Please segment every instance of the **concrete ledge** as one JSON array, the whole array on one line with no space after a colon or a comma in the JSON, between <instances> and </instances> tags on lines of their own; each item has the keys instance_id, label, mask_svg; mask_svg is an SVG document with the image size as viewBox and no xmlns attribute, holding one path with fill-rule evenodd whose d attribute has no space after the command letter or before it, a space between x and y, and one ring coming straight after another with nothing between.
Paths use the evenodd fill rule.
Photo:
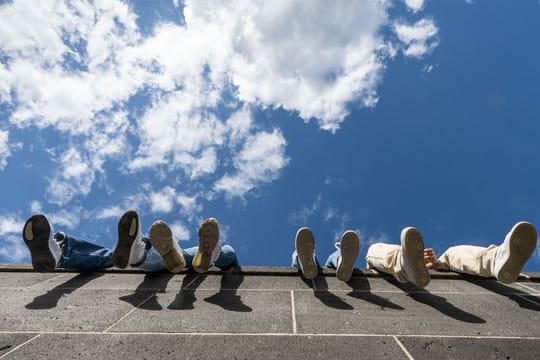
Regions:
<instances>
[{"instance_id":1,"label":"concrete ledge","mask_svg":"<svg viewBox=\"0 0 540 360\"><path fill-rule=\"evenodd\" d=\"M242 266L241 269L234 271L244 275L277 276L298 276L298 271L292 267L269 266ZM474 276L452 272L447 272L431 270L430 272L432 279L464 279L479 278ZM0 272L34 272L32 266L27 264L0 264ZM369 269L355 269L353 273L353 277L366 277L383 278L392 276ZM527 272L521 274L517 281L524 282L540 282L540 272ZM110 268L99 273L106 273L119 274L126 273L130 274L147 273L136 268L128 268L124 269ZM222 275L229 272L213 268L206 274L211 275ZM321 275L331 277L335 276L335 271L331 269L324 269ZM60 269L56 269L55 273L79 273L79 271ZM184 271L178 274L185 274L190 273L190 271Z\"/></svg>"}]
</instances>

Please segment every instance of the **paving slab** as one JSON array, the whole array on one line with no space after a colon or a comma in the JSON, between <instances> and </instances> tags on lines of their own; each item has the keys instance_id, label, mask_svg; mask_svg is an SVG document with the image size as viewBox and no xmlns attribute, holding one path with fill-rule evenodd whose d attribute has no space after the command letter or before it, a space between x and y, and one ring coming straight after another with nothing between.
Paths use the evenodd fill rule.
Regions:
<instances>
[{"instance_id":1,"label":"paving slab","mask_svg":"<svg viewBox=\"0 0 540 360\"><path fill-rule=\"evenodd\" d=\"M0 289L16 288L34 286L44 282L48 282L52 279L62 277L67 275L63 273L37 273L33 272L21 273L0 273Z\"/></svg>"},{"instance_id":2,"label":"paving slab","mask_svg":"<svg viewBox=\"0 0 540 360\"><path fill-rule=\"evenodd\" d=\"M292 333L291 296L289 291L229 291L217 292L213 290L183 290L176 292L170 292L158 293L156 301L160 311L142 308L135 311L114 327L110 331L159 332L171 332L190 333L195 332L216 333Z\"/></svg>"},{"instance_id":3,"label":"paving slab","mask_svg":"<svg viewBox=\"0 0 540 360\"><path fill-rule=\"evenodd\" d=\"M399 337L399 339L414 358L421 359L524 359L540 359L540 340L520 339L475 339L453 338L429 338Z\"/></svg>"},{"instance_id":4,"label":"paving slab","mask_svg":"<svg viewBox=\"0 0 540 360\"><path fill-rule=\"evenodd\" d=\"M89 290L81 289L71 290L53 289L49 291L39 290L18 289L13 291L0 293L0 303L3 307L0 316L0 331L100 331L104 330L133 309L134 305L140 303L154 292L143 291L135 293L124 290ZM119 299L123 297L125 301Z\"/></svg>"},{"instance_id":5,"label":"paving slab","mask_svg":"<svg viewBox=\"0 0 540 360\"><path fill-rule=\"evenodd\" d=\"M284 359L315 359L320 358L343 359L357 359L369 354L369 358L384 359L401 359L405 357L403 352L392 338L384 337L357 338L335 337L255 336L195 336L177 335L171 336L149 335L43 335L9 355L8 359L90 359L117 360L129 353L129 358L138 359Z\"/></svg>"},{"instance_id":6,"label":"paving slab","mask_svg":"<svg viewBox=\"0 0 540 360\"><path fill-rule=\"evenodd\" d=\"M27 341L38 334L33 334L27 333L25 334L0 334L0 357L6 353L12 350L19 345Z\"/></svg>"},{"instance_id":7,"label":"paving slab","mask_svg":"<svg viewBox=\"0 0 540 360\"><path fill-rule=\"evenodd\" d=\"M229 274L227 275L215 275L211 276L199 275L198 279L188 288L209 289L215 290L224 289L261 290L311 290L311 281L308 285L298 276L249 276Z\"/></svg>"},{"instance_id":8,"label":"paving slab","mask_svg":"<svg viewBox=\"0 0 540 360\"><path fill-rule=\"evenodd\" d=\"M475 336L479 335L494 336L540 336L540 305L517 296L514 298L501 295L490 295L482 296L466 294L448 294L440 295L428 293L333 293L329 291L318 291L313 293L295 292L296 318L299 333L362 334L394 334L427 335L432 334L453 335L457 334Z\"/></svg>"}]
</instances>

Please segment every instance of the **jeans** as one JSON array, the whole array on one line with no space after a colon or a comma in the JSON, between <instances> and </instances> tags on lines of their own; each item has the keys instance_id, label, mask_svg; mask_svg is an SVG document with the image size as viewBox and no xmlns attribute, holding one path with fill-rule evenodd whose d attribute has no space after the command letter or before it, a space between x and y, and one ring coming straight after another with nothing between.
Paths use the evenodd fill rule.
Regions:
<instances>
[{"instance_id":1,"label":"jeans","mask_svg":"<svg viewBox=\"0 0 540 360\"><path fill-rule=\"evenodd\" d=\"M336 251L329 255L326 261L325 266L325 267L333 269L337 269L338 259L339 254L340 256L340 244L338 241L336 244L335 242ZM296 250L295 250L292 255L292 262L291 266L298 269L299 267L298 262L298 258ZM315 254L314 253L315 264L316 262L318 269L322 269L318 260Z\"/></svg>"},{"instance_id":2,"label":"jeans","mask_svg":"<svg viewBox=\"0 0 540 360\"><path fill-rule=\"evenodd\" d=\"M62 255L56 267L67 269L83 271L99 271L113 266L112 257L113 251L105 247L63 234L64 238L62 245ZM218 258L213 265L223 270L226 270L239 265L235 251L230 245L223 245ZM145 271L151 272L167 270L160 254L154 248L149 248L145 261L139 267ZM198 247L193 247L182 250L186 263L186 268L191 268L193 259ZM149 244L147 237L142 239Z\"/></svg>"}]
</instances>

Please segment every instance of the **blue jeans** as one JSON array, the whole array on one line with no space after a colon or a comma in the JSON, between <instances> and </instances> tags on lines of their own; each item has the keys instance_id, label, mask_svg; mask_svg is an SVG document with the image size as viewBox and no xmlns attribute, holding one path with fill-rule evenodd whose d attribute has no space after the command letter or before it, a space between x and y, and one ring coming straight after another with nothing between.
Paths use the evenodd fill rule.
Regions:
<instances>
[{"instance_id":1,"label":"blue jeans","mask_svg":"<svg viewBox=\"0 0 540 360\"><path fill-rule=\"evenodd\" d=\"M335 242L336 251L329 255L326 261L325 266L325 267L335 269L337 269L338 259L339 254L340 256L340 244L338 241L336 244ZM298 262L298 258L296 250L295 250L292 255L292 262L291 266L298 269L299 267ZM314 258L318 268L322 269L318 260L315 254L314 253Z\"/></svg>"},{"instance_id":2,"label":"blue jeans","mask_svg":"<svg viewBox=\"0 0 540 360\"><path fill-rule=\"evenodd\" d=\"M69 236L70 235L64 234L64 240L62 246L62 255L56 267L61 268L83 271L99 271L113 266L112 257L113 251L105 247ZM222 270L226 270L239 265L235 251L230 245L222 245L218 259L213 264ZM160 254L155 249L150 248L147 253L146 259L139 267L143 270L151 272L167 270ZM191 268L193 259L198 247L192 247L187 249L182 250L186 263L186 268ZM144 238L146 243L148 238Z\"/></svg>"}]
</instances>

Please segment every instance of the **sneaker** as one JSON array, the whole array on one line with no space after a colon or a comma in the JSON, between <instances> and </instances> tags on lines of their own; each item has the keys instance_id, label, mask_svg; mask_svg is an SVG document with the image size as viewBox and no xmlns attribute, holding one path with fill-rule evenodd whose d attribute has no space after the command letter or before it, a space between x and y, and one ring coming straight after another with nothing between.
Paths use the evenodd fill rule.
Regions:
<instances>
[{"instance_id":1,"label":"sneaker","mask_svg":"<svg viewBox=\"0 0 540 360\"><path fill-rule=\"evenodd\" d=\"M338 258L338 263L336 272L336 276L339 280L344 281L349 281L352 275L354 266L358 255L359 249L359 240L358 236L355 232L351 230L347 230L342 236L340 242L340 255Z\"/></svg>"},{"instance_id":2,"label":"sneaker","mask_svg":"<svg viewBox=\"0 0 540 360\"><path fill-rule=\"evenodd\" d=\"M33 269L39 272L43 272L54 271L60 259L62 252L61 248L54 239L51 231L51 227L47 219L44 215L39 214L31 217L26 221L23 230L23 239L28 248L29 248L32 261Z\"/></svg>"},{"instance_id":3,"label":"sneaker","mask_svg":"<svg viewBox=\"0 0 540 360\"><path fill-rule=\"evenodd\" d=\"M301 227L297 232L295 240L295 246L297 254L299 267L301 271L306 279L314 279L318 274L318 267L315 260L314 250L315 248L315 240L312 231L306 227Z\"/></svg>"},{"instance_id":4,"label":"sneaker","mask_svg":"<svg viewBox=\"0 0 540 360\"><path fill-rule=\"evenodd\" d=\"M428 285L430 281L430 275L425 265L424 258L424 243L420 233L415 227L407 227L402 230L401 235L401 261L402 267L408 279L413 283L420 287L424 287Z\"/></svg>"},{"instance_id":5,"label":"sneaker","mask_svg":"<svg viewBox=\"0 0 540 360\"><path fill-rule=\"evenodd\" d=\"M142 239L141 224L140 218L137 212L133 210L129 210L123 214L118 224L118 242L113 254L113 265L120 268L125 268L128 264L132 266L138 266L145 260L146 254L146 245Z\"/></svg>"},{"instance_id":6,"label":"sneaker","mask_svg":"<svg viewBox=\"0 0 540 360\"><path fill-rule=\"evenodd\" d=\"M527 222L518 222L506 236L504 241L497 251L494 261L493 272L496 278L502 283L509 284L516 281L524 265L536 247L537 237L537 233L533 225Z\"/></svg>"},{"instance_id":7,"label":"sneaker","mask_svg":"<svg viewBox=\"0 0 540 360\"><path fill-rule=\"evenodd\" d=\"M198 230L199 244L197 251L192 262L192 266L195 271L199 273L206 273L214 261L218 258L221 248L219 241L219 226L217 220L214 218L209 218L202 223Z\"/></svg>"},{"instance_id":8,"label":"sneaker","mask_svg":"<svg viewBox=\"0 0 540 360\"><path fill-rule=\"evenodd\" d=\"M149 237L151 244L161 256L168 270L172 273L179 273L185 268L185 260L182 252L177 242L173 238L172 233L169 227L165 222L158 220L151 225Z\"/></svg>"}]
</instances>

